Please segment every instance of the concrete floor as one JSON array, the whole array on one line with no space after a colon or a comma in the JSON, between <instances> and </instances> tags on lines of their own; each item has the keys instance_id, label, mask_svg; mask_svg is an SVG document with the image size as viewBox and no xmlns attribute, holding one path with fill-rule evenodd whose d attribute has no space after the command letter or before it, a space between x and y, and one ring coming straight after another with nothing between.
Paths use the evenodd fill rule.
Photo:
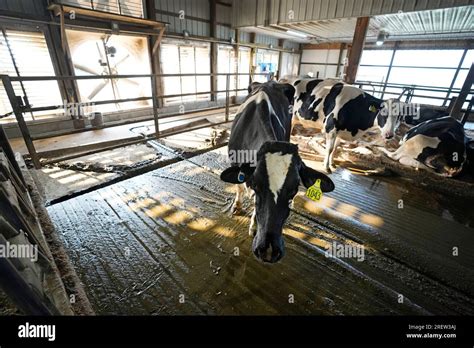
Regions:
<instances>
[{"instance_id":1,"label":"concrete floor","mask_svg":"<svg viewBox=\"0 0 474 348\"><path fill-rule=\"evenodd\" d=\"M319 314L323 315L406 314L474 314L474 255L471 251L474 240L474 208L471 202L450 198L413 185L399 178L378 178L355 175L340 167L332 176L337 190L325 195L319 203L308 201L302 189L295 200L295 209L290 216L285 229L287 254L280 263L273 265L262 264L255 259L250 251L251 239L247 233L250 213L250 199L245 200L246 215L233 217L222 211L232 202L234 187L219 180L218 172L226 167L225 147L100 189L51 206L48 210L97 314ZM327 258L323 253L334 242L365 247L365 261L353 258ZM404 199L404 209L398 209L398 199ZM459 256L453 256L453 247L459 247ZM317 169L320 163L307 161Z\"/></svg>"},{"instance_id":2,"label":"concrete floor","mask_svg":"<svg viewBox=\"0 0 474 348\"><path fill-rule=\"evenodd\" d=\"M39 170L31 169L32 174L38 185L45 202L48 202L98 186L119 178L129 169L171 160L177 154L144 144L137 144L79 157L56 164L48 165ZM124 138L128 138L145 134L149 135L154 132L154 121L145 121L132 124L76 133L35 141L35 145L38 152L57 150L63 148L78 148L101 142L117 141ZM214 129L229 129L230 124L214 127L209 127L160 139L160 143L164 145L171 150L192 151L210 147ZM160 127L162 131L204 118L214 123L224 121L224 115L222 110L211 110L165 119L160 122ZM22 154L27 154L27 150L22 138L10 139L13 150ZM230 109L235 112L235 107Z\"/></svg>"}]
</instances>

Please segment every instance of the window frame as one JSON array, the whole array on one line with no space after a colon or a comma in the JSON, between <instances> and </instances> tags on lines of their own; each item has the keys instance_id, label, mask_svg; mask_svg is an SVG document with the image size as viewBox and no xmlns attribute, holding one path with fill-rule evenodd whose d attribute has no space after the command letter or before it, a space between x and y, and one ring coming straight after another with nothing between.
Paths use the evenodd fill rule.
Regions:
<instances>
[{"instance_id":1,"label":"window frame","mask_svg":"<svg viewBox=\"0 0 474 348\"><path fill-rule=\"evenodd\" d=\"M401 68L408 69L412 68L421 69L437 69L450 70L454 71L453 77L450 83L446 88L448 89L442 102L442 106L446 106L452 94L457 92L453 90L455 84L460 71L469 70L469 67L463 67L464 61L469 51L474 50L467 48L452 48L446 49L447 51L452 50L464 50L457 64L453 64L453 67L429 66L394 65L395 54L399 51L404 51L417 50L412 48L400 49L396 45L392 48L386 48L386 50L391 50L392 52L391 58L389 64L360 64L359 67L373 67L388 68L387 75L384 80L382 90L377 93L380 93L380 98L383 99L386 92L386 86L390 79L390 75L392 72L392 68ZM381 50L376 48L367 48L363 51L376 51ZM439 50L439 48L428 48L422 50L427 51ZM422 87L422 85L413 85L416 86ZM423 87L429 87L428 85Z\"/></svg>"},{"instance_id":2,"label":"window frame","mask_svg":"<svg viewBox=\"0 0 474 348\"><path fill-rule=\"evenodd\" d=\"M59 66L58 58L54 49L54 46L49 27L46 24L40 23L33 25L25 23L20 23L13 21L9 19L4 19L0 25L0 35L4 35L3 34L2 30L7 31L9 30L14 31L33 32L42 34L44 38L49 55L50 60L53 68L54 76L60 76L61 74ZM68 96L65 85L59 80L57 80L59 90L62 101L63 102L68 99ZM30 115L32 121L36 121L34 116L34 112L31 112ZM27 94L25 89L24 93L28 100L30 100ZM16 117L10 122L13 123L17 122Z\"/></svg>"}]
</instances>

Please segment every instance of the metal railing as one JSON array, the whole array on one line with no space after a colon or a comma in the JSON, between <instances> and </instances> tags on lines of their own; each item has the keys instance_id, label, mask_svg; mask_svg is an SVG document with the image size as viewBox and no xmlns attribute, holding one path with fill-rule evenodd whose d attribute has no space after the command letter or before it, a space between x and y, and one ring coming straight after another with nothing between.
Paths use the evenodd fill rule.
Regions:
<instances>
[{"instance_id":1,"label":"metal railing","mask_svg":"<svg viewBox=\"0 0 474 348\"><path fill-rule=\"evenodd\" d=\"M268 74L262 73L199 73L197 74L140 74L118 75L76 76L16 76L0 75L1 80L10 103L19 128L25 143L34 167L38 169L42 167L42 163L53 163L58 161L51 159L47 159L37 152L33 142L41 137L35 139L31 135L27 124L24 118L25 113L41 111L50 111L64 108L64 105L52 105L36 107L29 105L24 105L23 101L28 99L16 94L12 84L13 82L36 81L62 81L66 80L79 81L83 80L106 79L148 78L150 82L152 95L148 97L142 97L115 99L95 101L88 103L94 105L103 105L137 101L152 100L153 119L155 131L153 135L145 137L145 140L150 140L191 131L198 129L224 124L229 122L231 93L233 92L237 95L238 92L247 90L247 88L238 88L238 82L237 77L242 76L249 76L249 80L253 80L254 76L269 76ZM225 114L224 121L178 131L174 132L160 132L160 119L182 115L187 115L197 111L210 110L208 109L194 110L190 112L185 112L177 114L165 115L159 115L159 100L167 98L193 96L204 95L209 95L217 101L217 95L220 93L225 93ZM217 79L218 76L226 76L226 86L225 90L212 90L201 92L188 93L168 95L159 95L157 92L157 79L169 77L206 77ZM138 140L134 138L126 138L121 140L131 140L120 146L135 144L144 141L144 139ZM109 150L110 146L100 146L101 143L97 143L97 148L93 151L87 153L93 153ZM231 88L231 77L236 77L235 88ZM142 122L145 120L139 120L135 122ZM75 157L79 157L83 155L82 153ZM81 104L80 100L76 104ZM41 139L45 139L44 135Z\"/></svg>"},{"instance_id":2,"label":"metal railing","mask_svg":"<svg viewBox=\"0 0 474 348\"><path fill-rule=\"evenodd\" d=\"M451 94L459 94L461 90L460 88L439 87L420 85L410 85L394 83L373 82L371 81L358 80L354 83L360 88L370 93L381 93L382 98L386 95L397 97L404 95L406 92L405 102L410 102L414 97L432 99L442 101L443 106L452 99ZM423 92L437 92L445 95L441 96L423 94ZM473 95L474 91L471 89L469 94ZM393 89L396 91L387 91L387 89ZM376 90L376 88L380 88L380 90Z\"/></svg>"}]
</instances>

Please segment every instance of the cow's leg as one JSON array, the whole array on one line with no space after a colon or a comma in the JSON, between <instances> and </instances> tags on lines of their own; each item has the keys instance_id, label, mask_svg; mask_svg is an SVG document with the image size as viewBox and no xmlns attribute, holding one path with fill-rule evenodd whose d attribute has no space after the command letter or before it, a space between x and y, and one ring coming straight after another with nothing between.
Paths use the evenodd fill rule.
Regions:
<instances>
[{"instance_id":1,"label":"cow's leg","mask_svg":"<svg viewBox=\"0 0 474 348\"><path fill-rule=\"evenodd\" d=\"M399 163L405 166L407 166L415 168L417 170L421 169L430 170L430 168L424 164L408 156L401 156L399 159Z\"/></svg>"},{"instance_id":2,"label":"cow's leg","mask_svg":"<svg viewBox=\"0 0 474 348\"><path fill-rule=\"evenodd\" d=\"M326 134L326 152L324 162L324 167L327 173L332 173L331 169L330 168L330 160L333 154L334 149L335 151L335 146L337 134L334 130Z\"/></svg>"},{"instance_id":3,"label":"cow's leg","mask_svg":"<svg viewBox=\"0 0 474 348\"><path fill-rule=\"evenodd\" d=\"M246 184L238 184L236 190L236 194L234 202L231 209L232 214L235 214L233 215L240 213L242 209L242 205L244 190L245 190L244 185Z\"/></svg>"},{"instance_id":4,"label":"cow's leg","mask_svg":"<svg viewBox=\"0 0 474 348\"><path fill-rule=\"evenodd\" d=\"M393 160L398 161L403 156L404 152L404 149L402 144L402 147L398 148L396 151L392 152L388 150L383 147L379 147L380 152L381 151Z\"/></svg>"},{"instance_id":5,"label":"cow's leg","mask_svg":"<svg viewBox=\"0 0 474 348\"><path fill-rule=\"evenodd\" d=\"M329 163L330 167L335 168L334 161L334 156L338 146L339 146L340 142L340 139L336 137L333 148L333 150L330 155L329 159Z\"/></svg>"}]
</instances>

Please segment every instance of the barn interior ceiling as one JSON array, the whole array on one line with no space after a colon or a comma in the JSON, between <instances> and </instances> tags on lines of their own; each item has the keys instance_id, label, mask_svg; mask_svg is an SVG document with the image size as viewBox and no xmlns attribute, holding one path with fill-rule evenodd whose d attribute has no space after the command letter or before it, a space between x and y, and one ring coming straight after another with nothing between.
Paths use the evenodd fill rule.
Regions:
<instances>
[{"instance_id":1,"label":"barn interior ceiling","mask_svg":"<svg viewBox=\"0 0 474 348\"><path fill-rule=\"evenodd\" d=\"M412 12L405 12L373 16L370 21L366 40L374 43L381 29L389 34L388 41L402 40L439 39L472 39L474 35L474 5ZM357 18L342 18L314 21L306 21L265 26L259 26L257 30L268 35L273 35L290 39L303 43L316 42L351 42L353 37ZM292 32L308 35L305 37L290 34ZM255 31L255 28L242 28L241 30Z\"/></svg>"}]
</instances>

